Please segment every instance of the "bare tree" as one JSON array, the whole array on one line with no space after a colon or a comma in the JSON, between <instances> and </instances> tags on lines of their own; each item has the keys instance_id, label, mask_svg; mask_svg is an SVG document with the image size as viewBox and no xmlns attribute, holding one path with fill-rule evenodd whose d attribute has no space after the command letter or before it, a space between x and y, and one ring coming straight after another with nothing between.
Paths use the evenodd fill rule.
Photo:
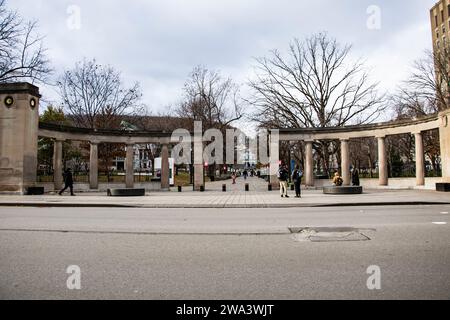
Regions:
<instances>
[{"instance_id":1,"label":"bare tree","mask_svg":"<svg viewBox=\"0 0 450 320\"><path fill-rule=\"evenodd\" d=\"M243 114L241 105L238 97L239 87L229 78L223 78L218 71L211 71L202 66L197 66L192 71L184 87L184 100L176 111L180 117L192 119L196 121L202 121L205 129L212 128L224 129L234 122L242 118Z\"/></svg>"},{"instance_id":2,"label":"bare tree","mask_svg":"<svg viewBox=\"0 0 450 320\"><path fill-rule=\"evenodd\" d=\"M377 83L370 83L368 74L363 67L363 63L359 61L352 63L348 62L351 49L349 45L342 46L334 39L330 39L326 34L320 33L308 38L303 42L297 39L291 43L288 57L284 57L278 50L272 50L270 58L258 58L256 79L250 81L250 85L255 93L251 102L258 108L254 118L263 124L267 121L276 122L285 127L318 127L341 126L348 124L359 124L373 121L383 108L382 99L377 92Z\"/></svg>"},{"instance_id":3,"label":"bare tree","mask_svg":"<svg viewBox=\"0 0 450 320\"><path fill-rule=\"evenodd\" d=\"M95 129L119 129L122 117L137 114L142 108L140 101L142 95L139 83L135 83L131 88L125 88L122 82L120 73L110 66L104 66L97 64L95 60L84 60L77 63L74 69L65 71L58 82L59 92L62 99L64 107L77 126Z\"/></svg>"},{"instance_id":4,"label":"bare tree","mask_svg":"<svg viewBox=\"0 0 450 320\"><path fill-rule=\"evenodd\" d=\"M46 56L46 50L43 46L43 38L36 34L37 22L25 22L16 12L10 10L6 7L5 0L0 0L0 83L20 81L39 82L46 82L52 71L50 67L49 61Z\"/></svg>"},{"instance_id":5,"label":"bare tree","mask_svg":"<svg viewBox=\"0 0 450 320\"><path fill-rule=\"evenodd\" d=\"M97 64L95 60L85 61L77 63L74 69L65 71L58 82L59 91L63 104L67 111L69 118L73 121L76 126L94 129L123 129L121 125L125 116L139 115L139 111L144 108L140 103L141 95L140 86L138 82L129 88L125 88L122 82L120 73L110 66L104 66ZM112 167L114 158L120 157L124 157L125 153L124 145L120 144L100 144L98 151L100 168L106 173L109 182L112 174Z\"/></svg>"},{"instance_id":6,"label":"bare tree","mask_svg":"<svg viewBox=\"0 0 450 320\"><path fill-rule=\"evenodd\" d=\"M190 119L192 124L195 121L202 121L204 131L213 128L220 129L224 134L226 129L230 127L233 122L237 121L243 117L241 100L239 98L239 86L233 82L232 78L223 78L219 71L212 71L203 66L197 66L192 71L184 87L184 100L174 112L180 117ZM209 164L209 176L214 176L217 164ZM226 157L225 152L226 148L224 148L224 157Z\"/></svg>"},{"instance_id":7,"label":"bare tree","mask_svg":"<svg viewBox=\"0 0 450 320\"><path fill-rule=\"evenodd\" d=\"M426 51L424 57L419 59L414 62L411 74L399 89L399 91L393 98L398 113L412 117L435 113L441 111L450 107L450 46L446 46L440 50L430 51Z\"/></svg>"},{"instance_id":8,"label":"bare tree","mask_svg":"<svg viewBox=\"0 0 450 320\"><path fill-rule=\"evenodd\" d=\"M377 91L377 83L371 83L362 61L350 62L351 45L342 46L334 39L329 38L327 34L322 33L311 36L302 42L296 39L291 43L287 58L276 50L271 51L270 57L256 58L256 76L249 84L254 94L248 101L257 108L252 118L264 127L311 128L337 126L368 123L374 121L384 109L383 98ZM329 171L330 153L335 153L339 150L333 142L325 142L315 143L316 154L322 158L325 171Z\"/></svg>"}]
</instances>

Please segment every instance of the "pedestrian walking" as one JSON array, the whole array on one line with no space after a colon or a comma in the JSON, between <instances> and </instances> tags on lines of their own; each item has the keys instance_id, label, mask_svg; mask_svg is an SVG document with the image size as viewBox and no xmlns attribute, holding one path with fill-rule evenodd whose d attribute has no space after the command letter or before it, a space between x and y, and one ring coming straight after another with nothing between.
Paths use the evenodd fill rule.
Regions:
<instances>
[{"instance_id":1,"label":"pedestrian walking","mask_svg":"<svg viewBox=\"0 0 450 320\"><path fill-rule=\"evenodd\" d=\"M232 180L232 184L236 184L236 172L233 172L231 176Z\"/></svg>"},{"instance_id":2,"label":"pedestrian walking","mask_svg":"<svg viewBox=\"0 0 450 320\"><path fill-rule=\"evenodd\" d=\"M287 182L289 177L289 173L286 166L281 166L278 173L278 177L280 185L280 193L282 198L284 197L289 198L288 194L287 193Z\"/></svg>"},{"instance_id":3,"label":"pedestrian walking","mask_svg":"<svg viewBox=\"0 0 450 320\"><path fill-rule=\"evenodd\" d=\"M65 186L59 193L60 197L67 189L70 189L70 192L71 196L75 196L73 189L73 176L70 168L68 168L64 173L63 175Z\"/></svg>"},{"instance_id":4,"label":"pedestrian walking","mask_svg":"<svg viewBox=\"0 0 450 320\"><path fill-rule=\"evenodd\" d=\"M298 164L295 168L295 169L292 174L292 180L294 183L296 195L296 198L301 198L301 181L303 176L303 172L300 169L299 165Z\"/></svg>"},{"instance_id":5,"label":"pedestrian walking","mask_svg":"<svg viewBox=\"0 0 450 320\"><path fill-rule=\"evenodd\" d=\"M352 173L352 185L355 186L360 186L359 171L355 168L353 168Z\"/></svg>"}]
</instances>

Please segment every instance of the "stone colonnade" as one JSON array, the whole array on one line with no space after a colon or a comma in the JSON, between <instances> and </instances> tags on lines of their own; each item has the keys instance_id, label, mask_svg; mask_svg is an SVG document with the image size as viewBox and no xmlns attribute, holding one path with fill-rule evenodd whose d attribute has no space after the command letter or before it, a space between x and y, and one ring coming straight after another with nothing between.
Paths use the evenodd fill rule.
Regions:
<instances>
[{"instance_id":1,"label":"stone colonnade","mask_svg":"<svg viewBox=\"0 0 450 320\"><path fill-rule=\"evenodd\" d=\"M416 186L425 186L425 167L423 133L429 130L439 129L442 166L442 182L446 183L450 182L450 127L449 122L450 114L450 110L446 110L438 115L431 116L420 119L409 121L402 121L369 125L334 128L308 129L280 129L280 140L285 141L303 141L305 145L305 158L304 179L306 186L314 186L314 162L313 145L314 141L323 140L332 140L339 139L341 146L341 173L345 185L351 185L351 174L350 170L351 164L349 143L351 139L364 138L377 138L378 150L379 186L388 186L389 182L388 175L388 163L386 147L386 136L402 134L413 134L415 139L416 177Z\"/></svg>"}]
</instances>

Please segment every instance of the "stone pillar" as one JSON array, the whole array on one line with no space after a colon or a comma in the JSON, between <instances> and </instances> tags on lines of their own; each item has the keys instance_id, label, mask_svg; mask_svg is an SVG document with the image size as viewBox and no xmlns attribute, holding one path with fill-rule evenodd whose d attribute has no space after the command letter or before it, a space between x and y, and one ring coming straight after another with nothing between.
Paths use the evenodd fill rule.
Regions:
<instances>
[{"instance_id":1,"label":"stone pillar","mask_svg":"<svg viewBox=\"0 0 450 320\"><path fill-rule=\"evenodd\" d=\"M90 185L90 189L94 190L99 188L98 177L98 143L96 142L90 142L90 164L89 169Z\"/></svg>"},{"instance_id":2,"label":"stone pillar","mask_svg":"<svg viewBox=\"0 0 450 320\"><path fill-rule=\"evenodd\" d=\"M349 140L341 140L341 168L342 172L341 172L343 180L343 185L348 186L351 184L350 165L350 155L349 144Z\"/></svg>"},{"instance_id":3,"label":"stone pillar","mask_svg":"<svg viewBox=\"0 0 450 320\"><path fill-rule=\"evenodd\" d=\"M306 152L305 167L305 175L304 173L305 179L305 185L308 186L314 186L314 174L313 170L314 166L313 153L313 141L306 141L305 154Z\"/></svg>"},{"instance_id":4,"label":"stone pillar","mask_svg":"<svg viewBox=\"0 0 450 320\"><path fill-rule=\"evenodd\" d=\"M134 144L127 144L126 147L126 158L125 162L126 178L126 188L133 188L134 186Z\"/></svg>"},{"instance_id":5,"label":"stone pillar","mask_svg":"<svg viewBox=\"0 0 450 320\"><path fill-rule=\"evenodd\" d=\"M162 146L161 157L161 189L167 192L170 188L170 180L169 182L170 177L169 172L170 174L169 161L169 149L167 144L163 144Z\"/></svg>"},{"instance_id":6,"label":"stone pillar","mask_svg":"<svg viewBox=\"0 0 450 320\"><path fill-rule=\"evenodd\" d=\"M203 137L202 130L201 126L197 128L198 124L196 121L196 126L194 134L194 140L193 144L194 148L193 150L194 156L194 166L193 164L194 172L194 184L193 191L200 191L203 186L204 188L204 178L203 147Z\"/></svg>"},{"instance_id":7,"label":"stone pillar","mask_svg":"<svg viewBox=\"0 0 450 320\"><path fill-rule=\"evenodd\" d=\"M39 88L28 83L14 83L10 84L0 84L0 193L9 194L24 194L27 188L36 186L37 176L37 143L38 145L39 101L40 97Z\"/></svg>"},{"instance_id":8,"label":"stone pillar","mask_svg":"<svg viewBox=\"0 0 450 320\"><path fill-rule=\"evenodd\" d=\"M441 157L442 173L442 182L446 183L450 183L450 109L440 112L439 116L440 126L439 124L440 144Z\"/></svg>"},{"instance_id":9,"label":"stone pillar","mask_svg":"<svg viewBox=\"0 0 450 320\"><path fill-rule=\"evenodd\" d=\"M425 175L424 154L424 149L422 133L420 132L414 134L415 136L415 147L416 169L416 185L419 186L424 186L425 184Z\"/></svg>"},{"instance_id":10,"label":"stone pillar","mask_svg":"<svg viewBox=\"0 0 450 320\"><path fill-rule=\"evenodd\" d=\"M62 189L63 183L63 165L62 161L63 155L63 141L61 140L55 140L54 143L53 165L54 169L54 189L58 191Z\"/></svg>"},{"instance_id":11,"label":"stone pillar","mask_svg":"<svg viewBox=\"0 0 450 320\"><path fill-rule=\"evenodd\" d=\"M379 185L382 186L387 186L388 184L388 177L387 158L385 138L386 137L378 137L378 155L379 177Z\"/></svg>"},{"instance_id":12,"label":"stone pillar","mask_svg":"<svg viewBox=\"0 0 450 320\"><path fill-rule=\"evenodd\" d=\"M280 153L279 149L280 145L279 132L271 130L269 136L269 156L270 154L269 161L269 182L273 189L279 188L279 180L277 176L280 168L280 159L279 155Z\"/></svg>"}]
</instances>

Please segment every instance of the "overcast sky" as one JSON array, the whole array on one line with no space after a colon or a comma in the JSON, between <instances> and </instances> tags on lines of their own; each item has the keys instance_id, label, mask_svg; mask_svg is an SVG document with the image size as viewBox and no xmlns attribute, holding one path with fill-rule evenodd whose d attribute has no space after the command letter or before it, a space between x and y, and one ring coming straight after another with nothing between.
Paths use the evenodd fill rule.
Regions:
<instances>
[{"instance_id":1,"label":"overcast sky","mask_svg":"<svg viewBox=\"0 0 450 320\"><path fill-rule=\"evenodd\" d=\"M130 0L126 1L112 0L8 0L8 6L17 10L25 19L38 19L41 33L46 36L45 43L54 68L60 73L84 58L96 58L99 63L112 65L122 72L124 78L127 82L140 81L144 95L143 100L155 114L180 100L184 83L191 69L199 63L213 69L219 69L223 74L243 83L252 75L253 58L267 55L270 49L286 49L293 38L303 38L313 33L325 31L343 43L353 43L353 57L364 57L373 71L373 79L381 82L382 89L392 90L406 77L412 62L423 55L424 50L431 49L431 34L429 11L436 0L314 0L309 1L297 0ZM381 9L381 29L371 29L367 28L368 8L374 5ZM73 8L80 8L80 29L69 28L68 23L73 26ZM54 90L48 87L41 90L47 99L56 100L57 96Z\"/></svg>"}]
</instances>

